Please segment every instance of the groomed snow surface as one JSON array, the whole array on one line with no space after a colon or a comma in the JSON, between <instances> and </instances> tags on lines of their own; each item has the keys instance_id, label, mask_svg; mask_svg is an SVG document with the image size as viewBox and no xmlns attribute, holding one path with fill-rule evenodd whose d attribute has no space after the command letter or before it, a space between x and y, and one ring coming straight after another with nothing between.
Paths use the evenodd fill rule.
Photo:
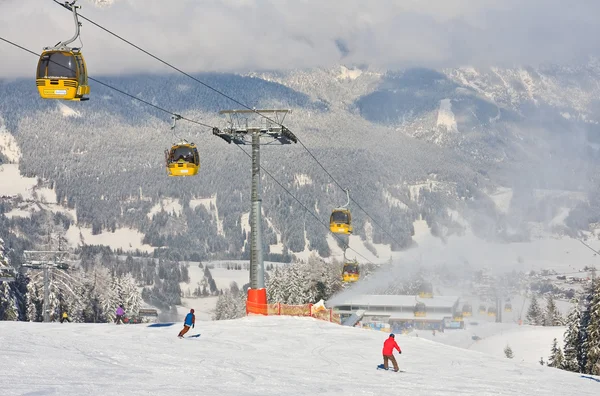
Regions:
<instances>
[{"instance_id":1,"label":"groomed snow surface","mask_svg":"<svg viewBox=\"0 0 600 396\"><path fill-rule=\"evenodd\" d=\"M513 323L498 323L481 320L481 315L469 318L465 318L466 330L447 330L442 333L437 331L434 336L431 331L420 330L412 333L409 336L423 338L444 344L486 353L501 358L505 358L504 348L509 345L514 353L513 361L517 362L538 363L541 357L547 362L554 337L562 348L563 337L566 328L562 326L550 327L520 325ZM472 337L479 337L477 341Z\"/></svg>"},{"instance_id":2,"label":"groomed snow surface","mask_svg":"<svg viewBox=\"0 0 600 396\"><path fill-rule=\"evenodd\" d=\"M404 373L387 372L375 369L381 361L381 348L387 333L346 327L310 318L278 317L249 317L238 320L199 323L188 334L202 333L199 338L180 339L176 337L181 327L180 323L170 327L154 328L137 325L0 322L0 394L5 395L233 395L429 395L600 395L600 384L575 374L530 363L524 363L445 345L419 338L398 335L397 339L403 351L398 360Z\"/></svg>"}]
</instances>

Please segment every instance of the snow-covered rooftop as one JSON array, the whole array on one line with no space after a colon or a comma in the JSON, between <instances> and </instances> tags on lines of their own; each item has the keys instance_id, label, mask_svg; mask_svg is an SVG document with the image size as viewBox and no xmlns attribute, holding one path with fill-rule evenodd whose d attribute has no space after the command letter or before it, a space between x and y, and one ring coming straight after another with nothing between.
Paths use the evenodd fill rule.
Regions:
<instances>
[{"instance_id":1,"label":"snow-covered rooftop","mask_svg":"<svg viewBox=\"0 0 600 396\"><path fill-rule=\"evenodd\" d=\"M382 311L370 309L365 312L364 316L367 321L369 316L374 316L378 318L387 317L389 321L399 320L403 321L412 320L419 322L434 321L438 322L443 320L447 318L452 318L452 313L446 312L427 312L426 316L422 316L416 317L413 311L391 312Z\"/></svg>"},{"instance_id":2,"label":"snow-covered rooftop","mask_svg":"<svg viewBox=\"0 0 600 396\"><path fill-rule=\"evenodd\" d=\"M411 309L415 306L417 302L422 302L429 308L452 308L460 298L455 296L435 296L432 298L421 298L415 295L360 295L358 296L354 296L336 303L334 307L349 306L347 305L357 306L380 307L410 307Z\"/></svg>"},{"instance_id":3,"label":"snow-covered rooftop","mask_svg":"<svg viewBox=\"0 0 600 396\"><path fill-rule=\"evenodd\" d=\"M415 317L413 312L395 312L391 314L389 319L390 321L397 320L405 320L428 321L441 321L447 318L451 318L453 316L448 313L433 313L427 312L426 316Z\"/></svg>"}]
</instances>

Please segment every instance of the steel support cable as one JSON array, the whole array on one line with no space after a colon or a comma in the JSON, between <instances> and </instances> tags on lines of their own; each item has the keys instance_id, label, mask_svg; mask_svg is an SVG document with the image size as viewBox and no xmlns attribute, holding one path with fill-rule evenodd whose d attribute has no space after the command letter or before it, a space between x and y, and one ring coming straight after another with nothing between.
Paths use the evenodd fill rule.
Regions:
<instances>
[{"instance_id":1,"label":"steel support cable","mask_svg":"<svg viewBox=\"0 0 600 396\"><path fill-rule=\"evenodd\" d=\"M180 119L205 127L213 129L216 127L204 123L181 116L171 111L147 101L117 88L94 78L88 76L88 79L97 83L105 87L113 90L131 98L154 108L165 113L169 114L174 116L181 117ZM40 54L35 52L7 39L0 36L0 40L1 40L13 46L31 54L39 58ZM66 68L67 67L51 60L49 61L55 64Z\"/></svg>"},{"instance_id":2,"label":"steel support cable","mask_svg":"<svg viewBox=\"0 0 600 396\"><path fill-rule=\"evenodd\" d=\"M154 59L191 79L212 91L228 99L244 108L253 112L258 115L275 124L285 128L285 126L276 120L239 101L233 97L193 76L177 67L146 50L88 18L78 13L79 17L140 51ZM351 196L350 200L378 227L392 240L402 245L395 237L378 222L356 201ZM316 157L300 139L296 136L297 140L306 151L317 163L321 168L333 181L341 190L345 191L345 189L333 176ZM70 11L69 6L54 0L52 0L57 4Z\"/></svg>"},{"instance_id":3,"label":"steel support cable","mask_svg":"<svg viewBox=\"0 0 600 396\"><path fill-rule=\"evenodd\" d=\"M269 117L259 113L232 97L187 73L168 62L153 54L110 30L82 15L78 13L78 16L95 26L115 37L135 48L147 55L182 74L188 77L207 88L223 96L237 104L262 116L269 119ZM69 6L56 0L52 0L57 4L68 10L70 10ZM280 125L277 121L272 121L277 124Z\"/></svg>"},{"instance_id":4,"label":"steel support cable","mask_svg":"<svg viewBox=\"0 0 600 396\"><path fill-rule=\"evenodd\" d=\"M289 195L297 202L312 216L322 225L329 230L329 226L320 219L318 215L313 212L291 192L281 183L267 170L261 165L260 166L261 170L263 171L270 177ZM354 249L347 245L347 249L351 250L361 257L370 264L376 265L360 253ZM236 145L244 154L250 158L252 158L251 154L247 153L240 145ZM344 241L334 233L331 233L337 240L345 245Z\"/></svg>"}]
</instances>

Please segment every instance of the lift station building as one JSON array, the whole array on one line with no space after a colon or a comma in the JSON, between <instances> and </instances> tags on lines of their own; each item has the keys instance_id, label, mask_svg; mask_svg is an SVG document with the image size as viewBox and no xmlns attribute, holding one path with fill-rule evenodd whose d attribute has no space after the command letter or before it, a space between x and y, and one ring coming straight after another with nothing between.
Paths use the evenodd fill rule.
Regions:
<instances>
[{"instance_id":1,"label":"lift station building","mask_svg":"<svg viewBox=\"0 0 600 396\"><path fill-rule=\"evenodd\" d=\"M358 295L335 303L330 307L341 316L342 323L349 325L375 329L383 331L402 332L408 332L415 329L443 331L450 328L459 329L464 327L464 323L459 305L459 297L449 296L437 296L430 298L424 298L417 295Z\"/></svg>"}]
</instances>

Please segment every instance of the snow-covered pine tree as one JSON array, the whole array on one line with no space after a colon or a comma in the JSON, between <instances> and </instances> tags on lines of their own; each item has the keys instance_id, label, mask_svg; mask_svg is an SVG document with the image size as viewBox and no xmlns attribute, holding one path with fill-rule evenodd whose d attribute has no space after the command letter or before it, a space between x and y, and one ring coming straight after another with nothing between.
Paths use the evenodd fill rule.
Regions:
<instances>
[{"instance_id":1,"label":"snow-covered pine tree","mask_svg":"<svg viewBox=\"0 0 600 396\"><path fill-rule=\"evenodd\" d=\"M558 368L562 368L564 359L561 349L558 347L558 343L556 338L554 338L553 343L551 350L551 353L548 359L548 366Z\"/></svg>"},{"instance_id":2,"label":"snow-covered pine tree","mask_svg":"<svg viewBox=\"0 0 600 396\"><path fill-rule=\"evenodd\" d=\"M137 286L135 278L129 273L127 273L119 280L120 284L120 289L119 287L120 294L118 299L122 302L127 316L137 316L141 305L142 299L141 294Z\"/></svg>"},{"instance_id":3,"label":"snow-covered pine tree","mask_svg":"<svg viewBox=\"0 0 600 396\"><path fill-rule=\"evenodd\" d=\"M112 279L108 269L102 266L96 265L89 272L85 273L85 277L83 281L85 294L82 296L84 303L84 309L83 314L85 322L96 323L106 322L114 318L114 312L117 306L117 302L113 294L111 287L111 283ZM107 317L107 313L112 313L112 316Z\"/></svg>"},{"instance_id":4,"label":"snow-covered pine tree","mask_svg":"<svg viewBox=\"0 0 600 396\"><path fill-rule=\"evenodd\" d=\"M33 322L37 322L42 320L42 314L41 316L42 306L42 297L40 297L40 285L31 279L27 284L27 291L25 296L26 312L26 317L27 321Z\"/></svg>"},{"instance_id":5,"label":"snow-covered pine tree","mask_svg":"<svg viewBox=\"0 0 600 396\"><path fill-rule=\"evenodd\" d=\"M227 313L229 308L228 308L231 303L228 297L228 294L224 293L218 297L212 318L214 320L223 320L227 319Z\"/></svg>"},{"instance_id":6,"label":"snow-covered pine tree","mask_svg":"<svg viewBox=\"0 0 600 396\"><path fill-rule=\"evenodd\" d=\"M0 281L0 320L6 320L15 321L19 319L18 298L17 287L12 284L14 283L4 282ZM0 268L5 267L10 268L10 264L8 259L5 255L4 246L4 242L0 237Z\"/></svg>"},{"instance_id":7,"label":"snow-covered pine tree","mask_svg":"<svg viewBox=\"0 0 600 396\"><path fill-rule=\"evenodd\" d=\"M544 322L543 321L544 326L560 326L564 325L564 321L561 314L557 307L551 294L549 294L546 301L546 308L543 314Z\"/></svg>"},{"instance_id":8,"label":"snow-covered pine tree","mask_svg":"<svg viewBox=\"0 0 600 396\"><path fill-rule=\"evenodd\" d=\"M514 356L513 352L510 346L507 343L507 345L504 349L505 356L510 359L512 359Z\"/></svg>"},{"instance_id":9,"label":"snow-covered pine tree","mask_svg":"<svg viewBox=\"0 0 600 396\"><path fill-rule=\"evenodd\" d=\"M284 270L279 268L278 265L271 274L266 284L268 303L278 303L283 302L284 298L283 291L282 287L283 281Z\"/></svg>"},{"instance_id":10,"label":"snow-covered pine tree","mask_svg":"<svg viewBox=\"0 0 600 396\"><path fill-rule=\"evenodd\" d=\"M589 307L589 322L587 326L587 339L584 345L586 350L587 360L585 366L585 372L589 374L600 375L600 282L597 282L593 290L592 298Z\"/></svg>"},{"instance_id":11,"label":"snow-covered pine tree","mask_svg":"<svg viewBox=\"0 0 600 396\"><path fill-rule=\"evenodd\" d=\"M543 316L542 311L539 305L534 293L531 298L531 301L526 317L530 324L535 325L543 325Z\"/></svg>"},{"instance_id":12,"label":"snow-covered pine tree","mask_svg":"<svg viewBox=\"0 0 600 396\"><path fill-rule=\"evenodd\" d=\"M213 320L227 320L240 318L245 316L246 302L245 294L243 290L233 294L230 290L225 290L223 294L219 296L216 305L213 316Z\"/></svg>"},{"instance_id":13,"label":"snow-covered pine tree","mask_svg":"<svg viewBox=\"0 0 600 396\"><path fill-rule=\"evenodd\" d=\"M332 297L336 293L343 289L343 283L340 275L342 272L342 263L338 262L334 260L330 263L326 263L321 259L321 265L324 269L325 276L322 281L324 286L319 295L318 294L314 301L310 302L317 302L322 299L327 300ZM364 275L364 267L362 272Z\"/></svg>"},{"instance_id":14,"label":"snow-covered pine tree","mask_svg":"<svg viewBox=\"0 0 600 396\"><path fill-rule=\"evenodd\" d=\"M98 295L103 316L107 322L114 322L116 315L116 309L122 302L120 299L120 289L121 289L118 278L111 276L110 271L105 267L98 268L94 268L96 275L96 288Z\"/></svg>"},{"instance_id":15,"label":"snow-covered pine tree","mask_svg":"<svg viewBox=\"0 0 600 396\"><path fill-rule=\"evenodd\" d=\"M73 322L83 322L84 320L83 312L85 304L83 298L84 292L81 277L81 271L76 271L69 274L64 272L58 272L64 278L64 282L61 295L61 303L65 308Z\"/></svg>"},{"instance_id":16,"label":"snow-covered pine tree","mask_svg":"<svg viewBox=\"0 0 600 396\"><path fill-rule=\"evenodd\" d=\"M567 318L566 324L567 328L564 334L564 361L563 368L568 371L579 372L578 355L582 346L580 342L580 334L581 312L578 299L573 301L573 306Z\"/></svg>"},{"instance_id":17,"label":"snow-covered pine tree","mask_svg":"<svg viewBox=\"0 0 600 396\"><path fill-rule=\"evenodd\" d=\"M562 369L564 369L564 356L562 351L560 347L559 346L556 360L557 368Z\"/></svg>"},{"instance_id":18,"label":"snow-covered pine tree","mask_svg":"<svg viewBox=\"0 0 600 396\"><path fill-rule=\"evenodd\" d=\"M579 343L581 347L578 351L578 355L579 373L585 373L586 371L588 339L588 325L589 325L591 316L590 311L590 306L592 298L591 291L589 294L584 296L584 303L583 308L581 312L581 319L579 337Z\"/></svg>"},{"instance_id":19,"label":"snow-covered pine tree","mask_svg":"<svg viewBox=\"0 0 600 396\"><path fill-rule=\"evenodd\" d=\"M246 310L247 294L244 290L240 290L237 295L237 307L236 318L240 318L246 316Z\"/></svg>"},{"instance_id":20,"label":"snow-covered pine tree","mask_svg":"<svg viewBox=\"0 0 600 396\"><path fill-rule=\"evenodd\" d=\"M323 281L326 276L326 271L323 265L322 266L320 260L314 252L309 258L307 263L301 263L299 266L304 277L303 288L303 300L296 303L299 304L313 303L319 301L317 298L325 290L325 285Z\"/></svg>"},{"instance_id":21,"label":"snow-covered pine tree","mask_svg":"<svg viewBox=\"0 0 600 396\"><path fill-rule=\"evenodd\" d=\"M298 263L294 263L287 267L284 273L282 289L284 301L280 302L292 305L297 305L304 304L306 300L304 283L306 280L306 272L303 271L304 268Z\"/></svg>"},{"instance_id":22,"label":"snow-covered pine tree","mask_svg":"<svg viewBox=\"0 0 600 396\"><path fill-rule=\"evenodd\" d=\"M0 282L0 320L14 321L18 320L19 315L18 310L17 302L17 298L16 294L8 282Z\"/></svg>"},{"instance_id":23,"label":"snow-covered pine tree","mask_svg":"<svg viewBox=\"0 0 600 396\"><path fill-rule=\"evenodd\" d=\"M60 285L58 280L53 276L52 271L50 271L49 278L49 296L48 307L50 315L62 314L61 310L62 311L66 311L66 307L61 306L60 296L61 292L59 287ZM71 316L71 312L66 312Z\"/></svg>"}]
</instances>

